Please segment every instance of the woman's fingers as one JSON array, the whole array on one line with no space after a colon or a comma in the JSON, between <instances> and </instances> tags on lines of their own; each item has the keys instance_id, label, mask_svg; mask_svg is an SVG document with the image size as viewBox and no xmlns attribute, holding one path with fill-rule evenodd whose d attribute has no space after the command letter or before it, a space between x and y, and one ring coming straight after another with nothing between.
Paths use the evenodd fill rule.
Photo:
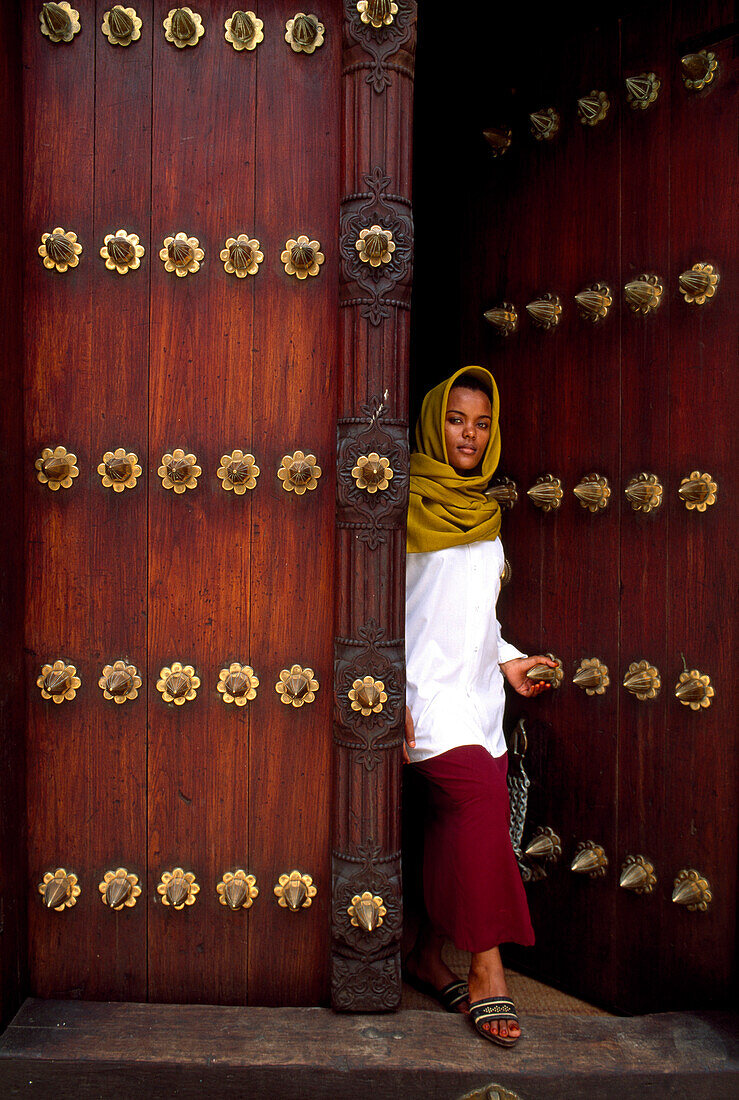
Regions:
<instances>
[{"instance_id":1,"label":"woman's fingers","mask_svg":"<svg viewBox=\"0 0 739 1100\"><path fill-rule=\"evenodd\" d=\"M413 719L409 708L406 705L405 718L405 741L403 745L403 755L405 763L411 763L408 751L408 746L415 747L415 737Z\"/></svg>"}]
</instances>

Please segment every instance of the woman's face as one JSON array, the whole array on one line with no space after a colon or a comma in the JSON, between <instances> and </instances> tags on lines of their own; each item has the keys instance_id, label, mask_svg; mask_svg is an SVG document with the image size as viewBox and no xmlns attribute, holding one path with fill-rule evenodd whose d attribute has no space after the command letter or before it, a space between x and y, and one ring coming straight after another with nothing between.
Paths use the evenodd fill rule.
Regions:
<instances>
[{"instance_id":1,"label":"woman's face","mask_svg":"<svg viewBox=\"0 0 739 1100\"><path fill-rule=\"evenodd\" d=\"M449 462L458 473L468 473L476 469L481 463L490 437L491 423L491 403L489 397L481 391L454 386L449 393L444 427L446 448Z\"/></svg>"}]
</instances>

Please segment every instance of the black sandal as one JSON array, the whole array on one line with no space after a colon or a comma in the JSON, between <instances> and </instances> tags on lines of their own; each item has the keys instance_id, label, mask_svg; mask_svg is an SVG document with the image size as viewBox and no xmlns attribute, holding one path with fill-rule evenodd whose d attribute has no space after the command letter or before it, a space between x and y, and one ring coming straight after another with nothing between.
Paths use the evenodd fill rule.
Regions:
<instances>
[{"instance_id":1,"label":"black sandal","mask_svg":"<svg viewBox=\"0 0 739 1100\"><path fill-rule=\"evenodd\" d=\"M459 1006L465 1001L469 999L469 992L467 982L459 979L448 984L439 991L430 983L423 981L404 969L403 974L403 980L417 991L433 998L448 1012L460 1014Z\"/></svg>"},{"instance_id":2,"label":"black sandal","mask_svg":"<svg viewBox=\"0 0 739 1100\"><path fill-rule=\"evenodd\" d=\"M518 1018L514 1004L510 999L500 997L471 1002L469 1015L475 1029L481 1036L498 1045L505 1047L512 1047L521 1036L502 1036L498 1033L491 1031L491 1024L493 1020L507 1019L518 1022Z\"/></svg>"}]
</instances>

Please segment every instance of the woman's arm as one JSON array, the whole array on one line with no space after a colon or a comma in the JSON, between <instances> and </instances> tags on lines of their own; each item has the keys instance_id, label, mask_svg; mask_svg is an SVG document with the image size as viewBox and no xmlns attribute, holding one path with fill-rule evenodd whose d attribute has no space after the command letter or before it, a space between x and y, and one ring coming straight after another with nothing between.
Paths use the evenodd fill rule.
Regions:
<instances>
[{"instance_id":1,"label":"woman's arm","mask_svg":"<svg viewBox=\"0 0 739 1100\"><path fill-rule=\"evenodd\" d=\"M415 747L415 737L413 719L409 707L406 706L405 717L405 740L403 746L403 752L404 762L411 763L408 751L408 747Z\"/></svg>"}]
</instances>

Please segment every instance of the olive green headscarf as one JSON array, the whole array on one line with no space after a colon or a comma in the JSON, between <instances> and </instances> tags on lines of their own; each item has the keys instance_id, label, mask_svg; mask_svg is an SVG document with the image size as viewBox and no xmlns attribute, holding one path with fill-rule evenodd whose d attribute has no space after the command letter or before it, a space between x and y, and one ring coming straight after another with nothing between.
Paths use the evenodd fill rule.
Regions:
<instances>
[{"instance_id":1,"label":"olive green headscarf","mask_svg":"<svg viewBox=\"0 0 739 1100\"><path fill-rule=\"evenodd\" d=\"M416 429L416 448L410 459L410 492L407 535L407 552L412 553L426 552L497 537L501 524L500 506L496 500L486 498L484 492L498 464L501 448L499 426L499 398L495 381L489 371L478 366L468 366L460 370L430 391L425 397ZM482 461L481 472L472 476L458 474L449 463L445 441L444 426L449 393L458 378L465 374L472 374L482 382L491 397L492 414L490 439Z\"/></svg>"}]
</instances>

